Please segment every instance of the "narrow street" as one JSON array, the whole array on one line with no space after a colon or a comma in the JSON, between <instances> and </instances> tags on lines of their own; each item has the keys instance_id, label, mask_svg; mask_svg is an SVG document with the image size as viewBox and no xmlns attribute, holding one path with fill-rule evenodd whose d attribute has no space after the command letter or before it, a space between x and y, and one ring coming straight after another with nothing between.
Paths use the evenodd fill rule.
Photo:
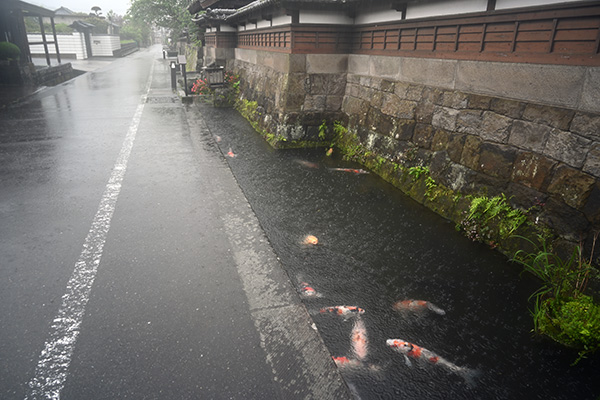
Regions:
<instances>
[{"instance_id":1,"label":"narrow street","mask_svg":"<svg viewBox=\"0 0 600 400\"><path fill-rule=\"evenodd\" d=\"M0 208L2 215L0 231L0 399L61 399L236 399L349 398L348 390L250 207L199 114L188 114L171 90L168 63L157 46L122 59L59 86L44 89L26 101L0 110Z\"/></svg>"}]
</instances>

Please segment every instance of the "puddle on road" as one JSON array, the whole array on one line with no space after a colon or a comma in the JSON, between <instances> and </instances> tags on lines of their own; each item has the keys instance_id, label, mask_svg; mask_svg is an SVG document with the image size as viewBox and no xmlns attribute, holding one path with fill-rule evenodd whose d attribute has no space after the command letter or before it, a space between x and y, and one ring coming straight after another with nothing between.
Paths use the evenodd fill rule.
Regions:
<instances>
[{"instance_id":1,"label":"puddle on road","mask_svg":"<svg viewBox=\"0 0 600 400\"><path fill-rule=\"evenodd\" d=\"M225 156L230 150L236 157L225 157L287 272L297 288L332 356L348 358L337 360L341 371L354 395L362 399L514 399L520 398L561 399L596 399L600 392L598 357L570 368L576 354L530 334L532 326L527 299L537 287L537 282L527 275L519 276L519 266L508 263L503 256L465 238L450 223L421 206L373 174L356 174L331 168L359 169L358 165L346 162L336 155L325 157L325 149L297 150L274 150L233 110L206 108L203 112L213 135L219 135L218 145ZM418 345L457 366L474 372L469 375L445 365L412 358L409 366L404 356L386 345L387 339L400 339ZM397 302L408 299L429 301L445 313L430 309L398 311ZM322 308L339 305L357 306L365 310L364 314L346 318L340 314L319 312ZM356 326L359 317L367 349L356 350ZM302 243L308 233L318 238L318 245ZM319 296L306 295L307 285Z\"/></svg>"}]
</instances>

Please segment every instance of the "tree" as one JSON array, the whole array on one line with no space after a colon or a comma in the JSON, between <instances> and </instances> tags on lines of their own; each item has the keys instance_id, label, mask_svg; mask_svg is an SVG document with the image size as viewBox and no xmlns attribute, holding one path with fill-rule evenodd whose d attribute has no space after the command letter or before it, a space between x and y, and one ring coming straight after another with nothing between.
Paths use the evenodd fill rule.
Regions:
<instances>
[{"instance_id":1,"label":"tree","mask_svg":"<svg viewBox=\"0 0 600 400\"><path fill-rule=\"evenodd\" d=\"M160 27L168 28L171 32L171 38L176 40L185 33L195 36L199 31L195 23L191 20L191 16L187 10L189 4L189 0L132 0L131 8L128 11L128 15L132 20L145 21L145 23L152 23Z\"/></svg>"},{"instance_id":2,"label":"tree","mask_svg":"<svg viewBox=\"0 0 600 400\"><path fill-rule=\"evenodd\" d=\"M101 16L101 8L98 6L94 6L90 9L93 11L94 11L94 15L99 18L103 18Z\"/></svg>"}]
</instances>

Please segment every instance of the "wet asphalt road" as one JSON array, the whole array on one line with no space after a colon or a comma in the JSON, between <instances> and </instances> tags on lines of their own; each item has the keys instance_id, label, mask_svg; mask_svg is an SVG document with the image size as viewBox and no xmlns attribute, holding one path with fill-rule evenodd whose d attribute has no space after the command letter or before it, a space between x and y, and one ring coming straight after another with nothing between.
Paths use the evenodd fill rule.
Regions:
<instances>
[{"instance_id":1,"label":"wet asphalt road","mask_svg":"<svg viewBox=\"0 0 600 400\"><path fill-rule=\"evenodd\" d=\"M346 387L276 257L197 109L183 106L170 89L168 61L162 59L159 47L117 60L106 67L35 95L25 102L0 110L0 327L0 399L46 398L81 399L185 399L348 398Z\"/></svg>"}]
</instances>

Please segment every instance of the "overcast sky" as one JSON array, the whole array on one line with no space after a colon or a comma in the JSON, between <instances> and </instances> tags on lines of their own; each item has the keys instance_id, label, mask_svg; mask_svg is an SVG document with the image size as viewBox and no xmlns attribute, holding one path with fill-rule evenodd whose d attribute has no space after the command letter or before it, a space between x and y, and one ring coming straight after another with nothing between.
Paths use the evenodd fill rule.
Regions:
<instances>
[{"instance_id":1,"label":"overcast sky","mask_svg":"<svg viewBox=\"0 0 600 400\"><path fill-rule=\"evenodd\" d=\"M130 5L130 0L24 0L25 2L43 7L51 10L55 10L63 6L74 12L83 12L87 13L91 12L91 8L94 6L99 6L102 10L102 15L106 15L111 9L117 14L124 16Z\"/></svg>"}]
</instances>

